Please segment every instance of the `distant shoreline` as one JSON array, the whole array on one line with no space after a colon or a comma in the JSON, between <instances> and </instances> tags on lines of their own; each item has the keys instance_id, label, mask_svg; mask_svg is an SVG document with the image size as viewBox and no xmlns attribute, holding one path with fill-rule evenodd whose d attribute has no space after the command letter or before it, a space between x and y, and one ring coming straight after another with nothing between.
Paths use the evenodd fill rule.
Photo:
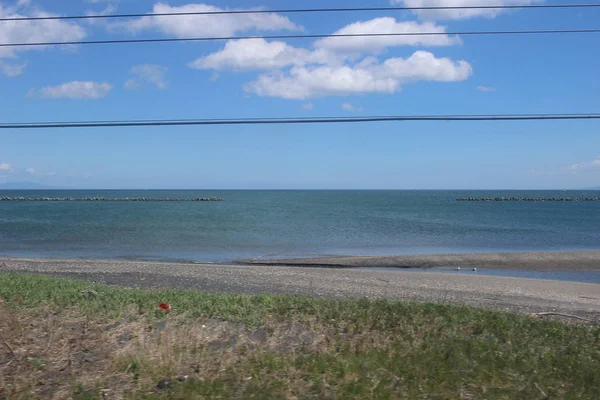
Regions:
<instances>
[{"instance_id":1,"label":"distant shoreline","mask_svg":"<svg viewBox=\"0 0 600 400\"><path fill-rule=\"evenodd\" d=\"M283 259L252 261L242 262L248 265L309 267L339 268L366 268L370 267L383 268L420 268L455 267L508 269L527 270L539 270L554 271L558 270L589 271L600 270L600 251L546 251L542 252L503 252L481 253L443 254L373 256L341 256L310 258Z\"/></svg>"}]
</instances>

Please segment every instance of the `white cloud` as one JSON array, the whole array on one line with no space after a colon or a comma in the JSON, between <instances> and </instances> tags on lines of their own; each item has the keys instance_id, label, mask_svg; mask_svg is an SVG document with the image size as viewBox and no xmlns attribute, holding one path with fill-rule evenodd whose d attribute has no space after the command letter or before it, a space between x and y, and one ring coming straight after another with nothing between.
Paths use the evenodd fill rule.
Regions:
<instances>
[{"instance_id":1,"label":"white cloud","mask_svg":"<svg viewBox=\"0 0 600 400\"><path fill-rule=\"evenodd\" d=\"M335 64L340 65L351 54L365 51L372 52L377 52L386 47L406 45L430 45L444 46L462 43L460 37L438 36L415 36L328 38L316 41L314 50L292 46L282 41L267 41L263 39L233 40L228 41L223 49L198 59L188 64L191 68L200 69L213 69L217 70L226 69L242 70L261 69L276 69L292 66L303 66L311 64ZM429 22L424 23L412 22L398 22L393 18L385 17L363 22L358 22L348 25L334 33L339 34L372 33L445 32L445 27Z\"/></svg>"},{"instance_id":2,"label":"white cloud","mask_svg":"<svg viewBox=\"0 0 600 400\"><path fill-rule=\"evenodd\" d=\"M504 6L527 5L543 2L543 0L490 0L486 1L478 0L390 0L391 5L401 5L407 7L459 7L472 6L474 7L483 5L488 6ZM457 10L414 10L423 19L451 20L475 18L476 17L494 18L501 13L509 11L500 9L461 9Z\"/></svg>"},{"instance_id":3,"label":"white cloud","mask_svg":"<svg viewBox=\"0 0 600 400\"><path fill-rule=\"evenodd\" d=\"M26 97L36 98L57 99L67 98L72 99L97 99L105 97L109 93L112 88L111 84L104 82L80 81L73 81L56 86L48 86L38 90L34 89L30 90Z\"/></svg>"},{"instance_id":4,"label":"white cloud","mask_svg":"<svg viewBox=\"0 0 600 400\"><path fill-rule=\"evenodd\" d=\"M35 21L5 21L0 24L0 42L5 43L17 43L75 41L83 39L86 35L85 29L75 23L57 20L37 20ZM0 18L36 17L53 16L58 15L47 12L29 6L28 2L18 2L15 6L9 7L3 6L0 2ZM8 47L0 48L0 58L13 58L17 56L17 53L29 50L41 50L47 46L31 46L29 47Z\"/></svg>"},{"instance_id":5,"label":"white cloud","mask_svg":"<svg viewBox=\"0 0 600 400\"><path fill-rule=\"evenodd\" d=\"M228 41L222 49L194 60L187 65L194 69L230 70L237 71L260 70L265 71L254 80L244 85L245 92L259 95L295 99L306 99L319 96L373 93L398 93L405 82L422 80L448 82L466 80L472 73L472 67L465 61L455 62L446 58L437 58L427 51L418 51L408 58L392 58L381 61L375 56L387 47L412 45L447 46L463 43L460 38L445 35L446 27L430 22L401 22L389 16L347 25L334 33L339 34L368 33L412 33L437 32L443 35L342 38L327 38L314 42L311 48L295 47L282 41L268 41L261 38ZM373 53L365 58L364 54Z\"/></svg>"},{"instance_id":6,"label":"white cloud","mask_svg":"<svg viewBox=\"0 0 600 400\"><path fill-rule=\"evenodd\" d=\"M214 72L209 79L210 82L215 82L219 79L220 75L218 72Z\"/></svg>"},{"instance_id":7,"label":"white cloud","mask_svg":"<svg viewBox=\"0 0 600 400\"><path fill-rule=\"evenodd\" d=\"M176 36L181 38L199 36L230 36L240 32L252 30L264 31L281 30L301 30L302 28L292 22L286 17L273 13L266 13L262 14L228 14L206 15L190 15L171 18L147 16L113 24L113 27L125 29L134 33L149 30L157 30L163 33ZM201 12L211 12L224 11L225 9L201 3L178 6L173 6L163 3L156 3L153 7L153 13L178 13Z\"/></svg>"},{"instance_id":8,"label":"white cloud","mask_svg":"<svg viewBox=\"0 0 600 400\"><path fill-rule=\"evenodd\" d=\"M230 69L239 70L262 69L276 69L292 65L299 66L310 64L325 64L335 62L335 56L325 50L319 50L311 51L307 49L293 47L281 41L275 41L269 42L261 38L244 40L234 40L228 41L223 49L204 57L199 58L188 65L192 68L199 69Z\"/></svg>"},{"instance_id":9,"label":"white cloud","mask_svg":"<svg viewBox=\"0 0 600 400\"><path fill-rule=\"evenodd\" d=\"M245 85L245 90L262 96L280 97L290 99L305 99L318 96L375 93L394 93L400 91L402 83L421 81L433 81L446 82L461 81L467 79L472 73L472 66L465 61L453 61L447 58L437 58L431 53L424 51L417 51L407 59L399 58L390 58L379 64L374 58L355 66L322 66L294 67L288 72L277 71L267 74L260 75L258 79Z\"/></svg>"},{"instance_id":10,"label":"white cloud","mask_svg":"<svg viewBox=\"0 0 600 400\"><path fill-rule=\"evenodd\" d=\"M54 176L57 174L54 172L42 172L37 170L33 168L29 168L25 169L25 172L35 176Z\"/></svg>"},{"instance_id":11,"label":"white cloud","mask_svg":"<svg viewBox=\"0 0 600 400\"><path fill-rule=\"evenodd\" d=\"M0 171L1 171L5 173L11 173L14 171L10 164L6 163L0 163Z\"/></svg>"},{"instance_id":12,"label":"white cloud","mask_svg":"<svg viewBox=\"0 0 600 400\"><path fill-rule=\"evenodd\" d=\"M457 36L451 37L447 35L411 35L407 36L383 36L361 37L330 37L319 40L315 43L315 47L344 52L368 51L373 52L378 51L386 47L397 46L414 46L418 45L429 46L448 46L462 43L461 39ZM402 22L398 22L395 18L389 17L383 17L361 22L356 22L342 28L334 33L338 35L347 34L362 34L362 33L373 34L419 33L430 32L442 33L446 33L446 27L437 25L432 22L427 22L421 23L412 21Z\"/></svg>"},{"instance_id":13,"label":"white cloud","mask_svg":"<svg viewBox=\"0 0 600 400\"><path fill-rule=\"evenodd\" d=\"M597 168L600 169L600 156L597 157L597 158L591 161L571 165L566 168L566 171L573 173L577 173L584 170L595 169Z\"/></svg>"},{"instance_id":14,"label":"white cloud","mask_svg":"<svg viewBox=\"0 0 600 400\"><path fill-rule=\"evenodd\" d=\"M380 66L374 68L378 74L389 76L402 81L416 81L420 80L446 82L462 81L467 79L472 73L472 67L468 62L461 60L455 62L448 58L437 58L432 53L424 51L417 51L410 57L406 59L400 58L392 58L388 59Z\"/></svg>"},{"instance_id":15,"label":"white cloud","mask_svg":"<svg viewBox=\"0 0 600 400\"><path fill-rule=\"evenodd\" d=\"M307 110L312 110L314 106L312 102L308 102L302 105L302 109Z\"/></svg>"},{"instance_id":16,"label":"white cloud","mask_svg":"<svg viewBox=\"0 0 600 400\"><path fill-rule=\"evenodd\" d=\"M27 62L17 63L12 63L4 61L0 58L0 76L3 75L10 77L15 77L21 75L24 71L27 65Z\"/></svg>"},{"instance_id":17,"label":"white cloud","mask_svg":"<svg viewBox=\"0 0 600 400\"><path fill-rule=\"evenodd\" d=\"M352 105L352 104L348 102L344 102L341 107L344 110L352 112L362 112L364 108L360 107L356 107Z\"/></svg>"},{"instance_id":18,"label":"white cloud","mask_svg":"<svg viewBox=\"0 0 600 400\"><path fill-rule=\"evenodd\" d=\"M169 68L160 65L150 64L144 64L132 67L130 71L131 74L136 75L136 77L128 80L125 84L125 89L130 90L134 90L142 87L144 83L149 83L154 85L160 89L166 89L167 85L165 76Z\"/></svg>"},{"instance_id":19,"label":"white cloud","mask_svg":"<svg viewBox=\"0 0 600 400\"><path fill-rule=\"evenodd\" d=\"M85 14L87 15L94 16L104 16L109 15L113 13L118 9L117 5L111 2L105 6L105 8L100 11L89 11ZM94 22L94 19L90 20Z\"/></svg>"},{"instance_id":20,"label":"white cloud","mask_svg":"<svg viewBox=\"0 0 600 400\"><path fill-rule=\"evenodd\" d=\"M104 16L109 15L114 13L118 10L118 6L112 2L108 2L108 3L102 10L98 11L92 10L88 10L85 15L92 16ZM91 24L104 23L103 19L87 19L86 21Z\"/></svg>"},{"instance_id":21,"label":"white cloud","mask_svg":"<svg viewBox=\"0 0 600 400\"><path fill-rule=\"evenodd\" d=\"M494 87L485 86L479 85L478 87L477 85L477 90L483 92L492 92L496 90L496 88Z\"/></svg>"},{"instance_id":22,"label":"white cloud","mask_svg":"<svg viewBox=\"0 0 600 400\"><path fill-rule=\"evenodd\" d=\"M305 99L313 97L331 95L344 95L366 93L393 93L400 90L399 81L391 78L375 76L371 71L360 69L355 69L349 66L335 67L324 66L320 67L294 67L287 73L280 72L260 75L258 79L245 85L245 90L261 96L279 97L289 99Z\"/></svg>"},{"instance_id":23,"label":"white cloud","mask_svg":"<svg viewBox=\"0 0 600 400\"><path fill-rule=\"evenodd\" d=\"M353 112L363 112L364 110L362 106L359 106L357 107L348 102L344 102L342 105L342 109Z\"/></svg>"},{"instance_id":24,"label":"white cloud","mask_svg":"<svg viewBox=\"0 0 600 400\"><path fill-rule=\"evenodd\" d=\"M118 9L118 4L119 0L87 0L87 2L96 5L104 5L104 8L100 10L87 10L85 14L89 16L104 16L108 15L115 14ZM111 23L109 19L96 18L91 19L87 19L83 20L89 25L96 26L101 26L110 27Z\"/></svg>"},{"instance_id":25,"label":"white cloud","mask_svg":"<svg viewBox=\"0 0 600 400\"><path fill-rule=\"evenodd\" d=\"M124 88L127 90L136 90L140 88L141 88L141 83L135 79L128 79L124 85Z\"/></svg>"}]
</instances>

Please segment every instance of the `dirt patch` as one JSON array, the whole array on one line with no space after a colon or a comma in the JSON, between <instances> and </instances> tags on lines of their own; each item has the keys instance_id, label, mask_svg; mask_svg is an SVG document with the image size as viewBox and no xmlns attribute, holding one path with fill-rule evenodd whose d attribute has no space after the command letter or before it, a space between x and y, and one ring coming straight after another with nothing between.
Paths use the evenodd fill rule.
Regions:
<instances>
[{"instance_id":1,"label":"dirt patch","mask_svg":"<svg viewBox=\"0 0 600 400\"><path fill-rule=\"evenodd\" d=\"M268 323L259 329L247 327L241 323L212 319L188 321L166 320L151 321L144 316L129 316L112 323L82 317L72 310L67 309L56 312L41 310L26 312L10 310L0 305L0 399L55 399L100 398L121 399L148 389L161 390L157 385L160 379L174 383L192 380L200 380L225 374L241 358L250 356L252 351L295 352L300 350L313 351L326 344L326 335L299 323Z\"/></svg>"},{"instance_id":2,"label":"dirt patch","mask_svg":"<svg viewBox=\"0 0 600 400\"><path fill-rule=\"evenodd\" d=\"M0 305L0 338L2 345L0 352L0 397L17 398L50 398L54 399L69 398L72 392L71 386L79 382L93 381L95 376L104 372L106 361L110 356L112 348L104 339L103 325L68 312L52 313L41 311L26 314L9 311Z\"/></svg>"}]
</instances>

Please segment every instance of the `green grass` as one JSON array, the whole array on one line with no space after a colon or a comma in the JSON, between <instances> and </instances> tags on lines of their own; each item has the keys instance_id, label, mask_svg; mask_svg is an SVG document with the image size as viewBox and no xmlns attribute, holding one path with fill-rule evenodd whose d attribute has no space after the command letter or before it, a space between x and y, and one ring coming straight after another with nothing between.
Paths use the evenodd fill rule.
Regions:
<instances>
[{"instance_id":1,"label":"green grass","mask_svg":"<svg viewBox=\"0 0 600 400\"><path fill-rule=\"evenodd\" d=\"M600 399L600 328L565 324L487 310L443 304L425 304L378 300L331 300L292 296L253 296L162 290L130 290L33 275L0 274L0 298L7 313L14 316L47 314L63 320L83 319L103 332L109 323L140 324L140 330L130 329L136 337L144 336L144 341L121 349L113 347L105 355L106 363L82 386L78 372L73 370L69 397L101 399L101 389L121 390L125 398L136 399L255 398L408 399L429 398L452 399L539 399L543 398ZM226 347L215 347L202 337L202 324L226 330ZM42 352L27 362L30 368L40 374L52 364L52 358ZM38 398L40 393L23 383L21 391L0 393L8 398ZM156 335L161 318L174 322L164 335ZM156 384L161 377L174 381L167 389L156 389ZM168 302L173 308L168 316L157 308L160 302ZM256 342L247 338L259 331L268 339ZM180 383L174 380L180 374L190 375L190 379ZM303 335L311 338L306 343L298 340ZM229 321L237 324L223 325L219 321ZM12 347L18 353L18 343Z\"/></svg>"}]
</instances>

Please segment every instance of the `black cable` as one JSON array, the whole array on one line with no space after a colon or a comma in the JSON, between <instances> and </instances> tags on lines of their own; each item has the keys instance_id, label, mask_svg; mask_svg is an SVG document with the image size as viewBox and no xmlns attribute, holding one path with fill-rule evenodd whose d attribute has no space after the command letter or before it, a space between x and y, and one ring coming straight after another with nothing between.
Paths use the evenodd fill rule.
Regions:
<instances>
[{"instance_id":1,"label":"black cable","mask_svg":"<svg viewBox=\"0 0 600 400\"><path fill-rule=\"evenodd\" d=\"M220 15L235 14L294 13L338 12L356 12L379 11L411 11L444 10L501 9L557 9L580 8L587 8L600 7L600 4L543 4L539 5L507 5L457 6L434 6L412 7L385 7L341 8L304 9L244 10L232 10L210 11L186 12L150 13L117 14L101 15L85 15L63 16L23 17L9 18L11 17L0 18L0 21L19 21L52 20L97 19L114 18L151 17L205 15Z\"/></svg>"},{"instance_id":2,"label":"black cable","mask_svg":"<svg viewBox=\"0 0 600 400\"><path fill-rule=\"evenodd\" d=\"M521 121L526 120L530 121L543 120L571 120L600 119L600 114L517 114L513 115L442 115L420 116L386 116L346 117L288 118L258 118L236 119L197 119L175 120L145 120L60 122L18 123L0 123L0 129L31 129L54 128L86 128L111 127L173 126L198 125L253 125L276 124L300 124L333 123L382 122L407 121Z\"/></svg>"},{"instance_id":3,"label":"black cable","mask_svg":"<svg viewBox=\"0 0 600 400\"><path fill-rule=\"evenodd\" d=\"M430 36L451 35L509 35L532 34L551 34L600 33L600 29L575 29L571 30L541 30L519 31L477 31L455 32L413 32L391 33L334 34L283 35L253 36L204 37L183 38L131 39L103 40L81 41L55 42L6 43L0 43L0 47L18 47L41 46L80 45L109 44L147 43L184 42L207 41L243 40L260 39L295 39L318 38L372 37Z\"/></svg>"}]
</instances>

